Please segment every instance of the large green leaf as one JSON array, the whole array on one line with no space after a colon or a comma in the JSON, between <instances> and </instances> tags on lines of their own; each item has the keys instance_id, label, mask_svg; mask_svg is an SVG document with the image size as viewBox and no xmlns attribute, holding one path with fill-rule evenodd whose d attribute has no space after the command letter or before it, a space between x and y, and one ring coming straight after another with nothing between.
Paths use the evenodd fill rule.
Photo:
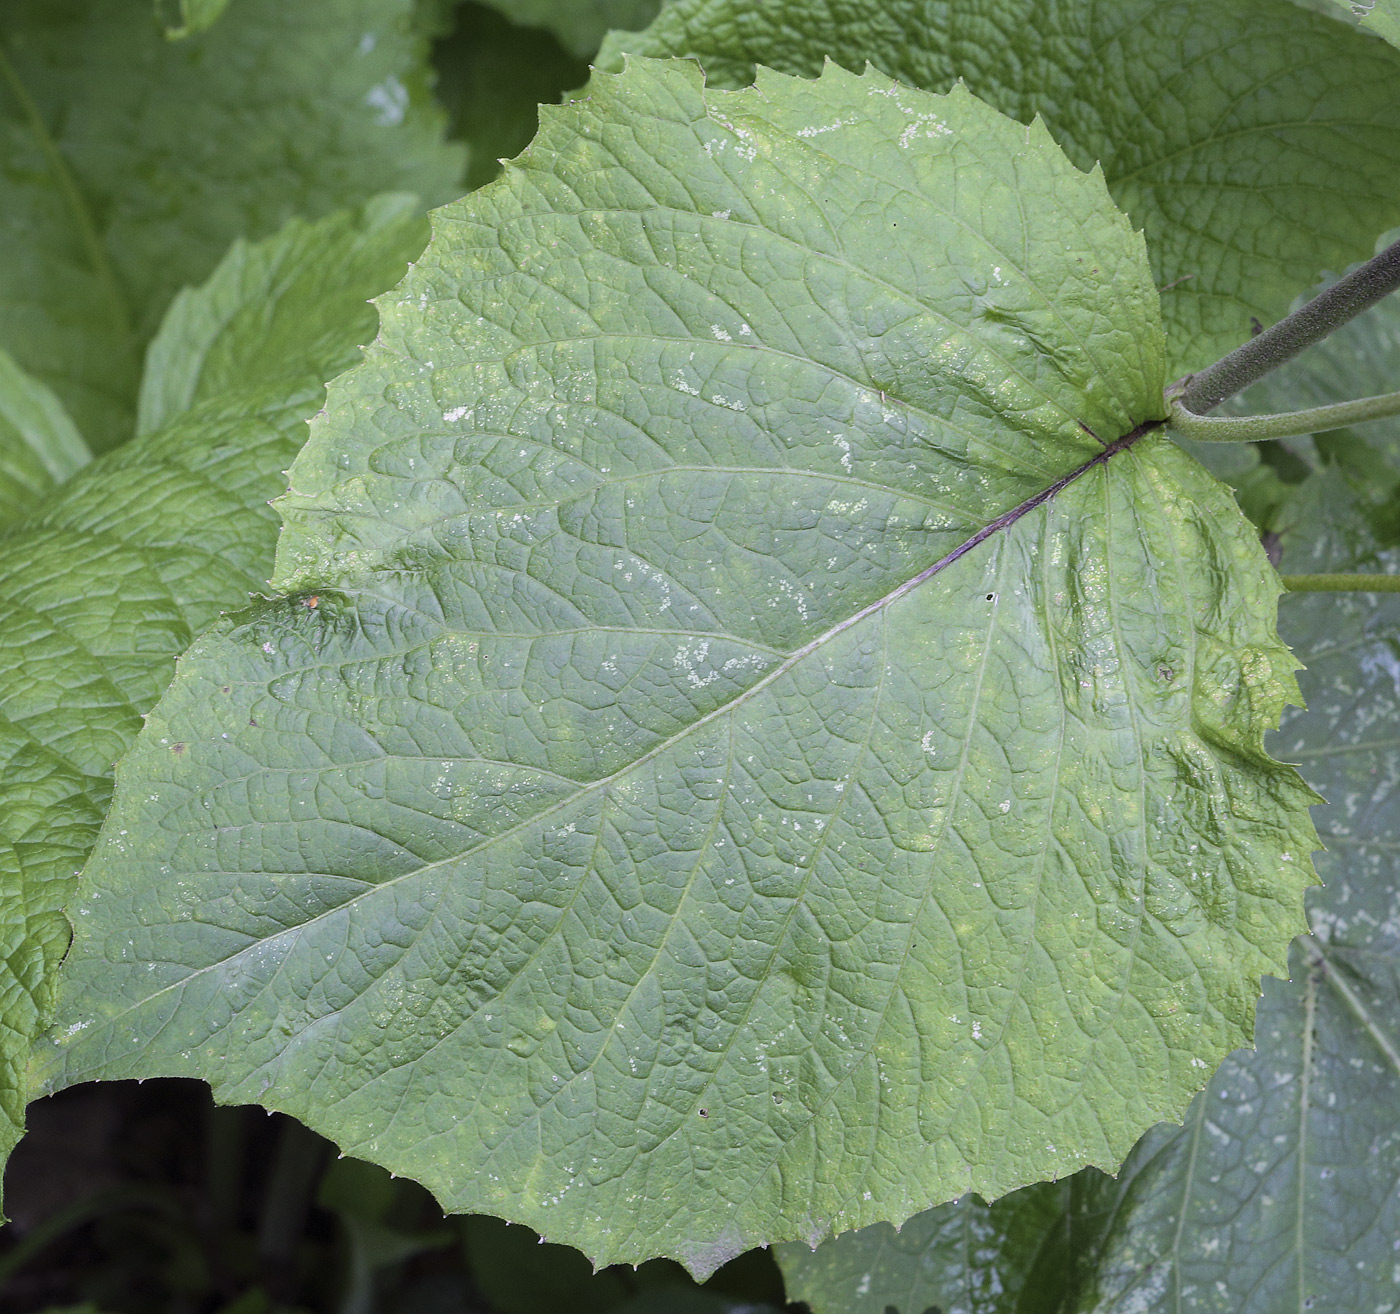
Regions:
<instances>
[{"instance_id":1,"label":"large green leaf","mask_svg":"<svg viewBox=\"0 0 1400 1314\"><path fill-rule=\"evenodd\" d=\"M78 912L54 1082L167 1073L205 1076L221 1098L289 1110L354 1153L420 1179L452 1210L500 1213L610 1262L668 1253L702 1273L750 1245L896 1219L972 1188L992 1195L1090 1163L1114 1165L1148 1124L1181 1113L1216 1061L1250 1036L1260 973L1282 970L1311 873L1307 789L1261 747L1295 681L1271 622L1277 582L1227 491L1161 436L1162 338L1141 237L1039 127L1016 124L959 89L943 98L832 68L815 84L767 74L755 92L707 93L693 63L641 61L573 105L546 111L537 143L499 180L438 214L435 242L393 297L367 364L338 382L294 470L275 582L294 594L218 624L195 644L131 755Z\"/></svg>"},{"instance_id":2,"label":"large green leaf","mask_svg":"<svg viewBox=\"0 0 1400 1314\"><path fill-rule=\"evenodd\" d=\"M0 326L0 346L59 396L95 450L128 438L142 350L178 288L206 277L235 237L265 236L294 215L320 215L388 189L404 188L434 203L456 194L463 149L440 141L442 114L432 106L424 69L425 41L409 32L412 0L325 0L316 4L242 0L207 32L172 44L152 20L149 0L8 0L0 9Z\"/></svg>"},{"instance_id":3,"label":"large green leaf","mask_svg":"<svg viewBox=\"0 0 1400 1314\"><path fill-rule=\"evenodd\" d=\"M610 29L636 28L644 26L654 18L665 0L483 0L516 24L546 28L555 33L566 47L580 58L588 58L596 53L603 38Z\"/></svg>"},{"instance_id":4,"label":"large green leaf","mask_svg":"<svg viewBox=\"0 0 1400 1314\"><path fill-rule=\"evenodd\" d=\"M366 297L390 285L425 241L425 223L407 216L411 199L387 197L359 216L338 215L314 224L296 221L258 247L237 244L205 288L181 296L151 350L162 428L89 465L34 510L4 541L0 581L0 923L6 971L0 974L0 1152L7 1154L22 1127L29 1042L48 1021L53 969L69 943L63 911L110 800L112 764L131 742L173 672L176 655L222 610L240 605L264 583L272 563L277 520L266 501L285 486L283 471L303 440L306 421L323 399L322 380L352 362L375 325Z\"/></svg>"},{"instance_id":5,"label":"large green leaf","mask_svg":"<svg viewBox=\"0 0 1400 1314\"><path fill-rule=\"evenodd\" d=\"M614 68L623 49L647 55L697 55L715 84L740 86L758 63L793 73L814 74L828 56L857 70L867 61L903 82L938 91L962 78L974 93L1024 122L1040 113L1070 157L1083 167L1100 160L1114 199L1144 228L1163 299L1172 374L1200 368L1250 336L1252 316L1269 323L1322 271L1368 255L1375 234L1400 220L1400 54L1361 34L1279 0L857 0L677 0L645 33L610 37L598 63Z\"/></svg>"},{"instance_id":6,"label":"large green leaf","mask_svg":"<svg viewBox=\"0 0 1400 1314\"><path fill-rule=\"evenodd\" d=\"M21 369L5 351L0 350L0 532L33 509L35 502L91 459L91 455L68 415L51 391Z\"/></svg>"}]
</instances>

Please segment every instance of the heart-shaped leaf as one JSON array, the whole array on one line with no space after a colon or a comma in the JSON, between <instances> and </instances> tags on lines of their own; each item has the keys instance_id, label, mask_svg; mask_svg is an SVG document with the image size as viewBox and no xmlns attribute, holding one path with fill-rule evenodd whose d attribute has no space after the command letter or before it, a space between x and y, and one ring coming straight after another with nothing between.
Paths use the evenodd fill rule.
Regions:
<instances>
[{"instance_id":1,"label":"heart-shaped leaf","mask_svg":"<svg viewBox=\"0 0 1400 1314\"><path fill-rule=\"evenodd\" d=\"M707 93L693 63L640 61L544 119L538 142L502 179L438 214L430 251L382 307L381 337L364 366L339 380L293 472L276 581L293 595L217 625L193 647L130 757L80 904L53 1081L184 1073L209 1078L220 1097L289 1110L354 1153L425 1181L450 1209L501 1213L609 1262L669 1253L703 1273L749 1245L895 1219L973 1188L991 1194L1093 1163L1114 1166L1147 1125L1183 1111L1218 1059L1250 1036L1260 973L1281 971L1311 875L1310 792L1261 745L1296 684L1270 620L1278 583L1226 490L1161 436L1162 338L1143 245L1095 175L1074 169L1040 126L1014 123L960 90L938 97L832 67L815 83L767 74L747 93Z\"/></svg>"}]
</instances>

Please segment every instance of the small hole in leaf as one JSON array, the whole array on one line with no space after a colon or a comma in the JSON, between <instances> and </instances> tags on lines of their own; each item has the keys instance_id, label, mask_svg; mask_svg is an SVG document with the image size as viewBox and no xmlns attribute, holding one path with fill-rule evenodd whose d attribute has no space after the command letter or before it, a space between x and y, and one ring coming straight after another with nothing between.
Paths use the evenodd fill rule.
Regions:
<instances>
[{"instance_id":1,"label":"small hole in leaf","mask_svg":"<svg viewBox=\"0 0 1400 1314\"><path fill-rule=\"evenodd\" d=\"M992 602L996 600L997 595L994 593L989 593L985 595L987 601Z\"/></svg>"},{"instance_id":2,"label":"small hole in leaf","mask_svg":"<svg viewBox=\"0 0 1400 1314\"><path fill-rule=\"evenodd\" d=\"M698 1115L702 1118L708 1118L709 1114L707 1109L701 1107L698 1111Z\"/></svg>"}]
</instances>

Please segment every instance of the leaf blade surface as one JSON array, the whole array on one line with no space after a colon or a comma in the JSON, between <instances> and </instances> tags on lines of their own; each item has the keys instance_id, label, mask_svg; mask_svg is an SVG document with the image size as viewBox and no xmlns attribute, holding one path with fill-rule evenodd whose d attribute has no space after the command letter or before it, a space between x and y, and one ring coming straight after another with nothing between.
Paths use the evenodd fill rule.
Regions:
<instances>
[{"instance_id":1,"label":"leaf blade surface","mask_svg":"<svg viewBox=\"0 0 1400 1314\"><path fill-rule=\"evenodd\" d=\"M615 68L622 54L695 56L719 85L743 85L757 63L807 77L829 57L858 70L867 61L903 82L941 92L960 79L976 94L1022 122L1041 115L1077 165L1101 163L1114 199L1145 229L1168 332L1170 376L1202 368L1250 336L1252 315L1269 324L1323 271L1367 256L1375 236L1399 218L1400 62L1393 52L1336 22L1280 0L1170 0L1057 0L979 0L973 4L915 0L868 5L839 0L678 0L643 33L613 33L599 56L599 67Z\"/></svg>"},{"instance_id":2,"label":"leaf blade surface","mask_svg":"<svg viewBox=\"0 0 1400 1314\"><path fill-rule=\"evenodd\" d=\"M335 215L314 225L296 222L255 249L238 244L208 286L185 295L152 350L191 408L166 410L164 427L83 468L10 529L0 572L0 609L7 625L0 646L0 813L0 916L7 969L0 977L4 1043L0 1050L0 1147L6 1155L22 1131L31 1042L51 1021L54 971L68 946L70 929L64 913L110 800L112 764L130 744L195 632L266 583L277 527L266 501L286 484L283 474L323 393L320 379L356 359L358 342L374 328L366 296L390 283L426 238L422 221L411 218L412 198L385 198L356 215ZM265 348L293 318L301 325L272 362ZM189 326L219 325L187 341Z\"/></svg>"}]
</instances>

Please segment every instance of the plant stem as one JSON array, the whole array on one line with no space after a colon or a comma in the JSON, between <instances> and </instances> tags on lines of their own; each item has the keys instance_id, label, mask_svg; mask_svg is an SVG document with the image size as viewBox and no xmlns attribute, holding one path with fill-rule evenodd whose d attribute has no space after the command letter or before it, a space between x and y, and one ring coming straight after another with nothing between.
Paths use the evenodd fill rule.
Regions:
<instances>
[{"instance_id":1,"label":"plant stem","mask_svg":"<svg viewBox=\"0 0 1400 1314\"><path fill-rule=\"evenodd\" d=\"M1293 592L1335 592L1350 591L1373 592L1400 592L1400 574L1358 573L1337 573L1330 574L1282 575L1281 580L1286 590Z\"/></svg>"},{"instance_id":2,"label":"plant stem","mask_svg":"<svg viewBox=\"0 0 1400 1314\"><path fill-rule=\"evenodd\" d=\"M1253 442L1304 434L1318 433L1385 418L1400 414L1400 391L1387 394L1287 413L1239 417L1209 417L1196 414L1184 407L1179 400L1172 403L1169 426L1178 433L1194 440L1210 442Z\"/></svg>"},{"instance_id":3,"label":"plant stem","mask_svg":"<svg viewBox=\"0 0 1400 1314\"><path fill-rule=\"evenodd\" d=\"M1186 410L1201 416L1317 342L1400 287L1400 242L1396 242L1297 310L1206 369L1189 377L1177 398Z\"/></svg>"}]
</instances>

